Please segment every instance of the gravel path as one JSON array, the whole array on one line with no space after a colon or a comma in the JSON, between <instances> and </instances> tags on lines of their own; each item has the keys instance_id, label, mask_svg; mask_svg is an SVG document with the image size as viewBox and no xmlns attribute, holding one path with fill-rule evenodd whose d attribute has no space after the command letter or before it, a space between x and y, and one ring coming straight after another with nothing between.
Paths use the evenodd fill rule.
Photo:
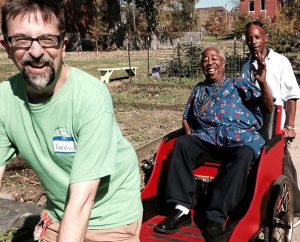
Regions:
<instances>
[{"instance_id":1,"label":"gravel path","mask_svg":"<svg viewBox=\"0 0 300 242\"><path fill-rule=\"evenodd\" d=\"M296 139L292 142L291 147L291 155L295 166L298 174L298 183L300 186L300 103L298 102L297 110L296 123L295 125L297 134ZM299 226L295 228L293 233L293 237L292 241L295 242L300 242L300 226Z\"/></svg>"}]
</instances>

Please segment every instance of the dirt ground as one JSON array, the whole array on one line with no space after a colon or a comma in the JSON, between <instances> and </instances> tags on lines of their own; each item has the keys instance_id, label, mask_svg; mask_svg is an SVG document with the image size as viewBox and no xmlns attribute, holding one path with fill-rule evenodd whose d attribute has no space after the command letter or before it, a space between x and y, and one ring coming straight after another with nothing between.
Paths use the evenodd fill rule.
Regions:
<instances>
[{"instance_id":1,"label":"dirt ground","mask_svg":"<svg viewBox=\"0 0 300 242\"><path fill-rule=\"evenodd\" d=\"M46 201L46 197L43 189L40 183L38 178L33 170L29 168L26 162L20 157L18 157L11 161L7 167L5 173L1 193L1 197L12 200L19 201L40 205L44 205Z\"/></svg>"}]
</instances>

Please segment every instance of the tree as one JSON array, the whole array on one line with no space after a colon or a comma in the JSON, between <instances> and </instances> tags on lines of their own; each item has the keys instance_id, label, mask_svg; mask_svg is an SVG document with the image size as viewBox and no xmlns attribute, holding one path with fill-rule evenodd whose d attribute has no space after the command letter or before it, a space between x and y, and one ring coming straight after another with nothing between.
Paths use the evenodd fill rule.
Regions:
<instances>
[{"instance_id":1,"label":"tree","mask_svg":"<svg viewBox=\"0 0 300 242\"><path fill-rule=\"evenodd\" d=\"M164 32L169 34L187 31L189 31L196 27L196 16L194 15L194 11L195 5L198 0L172 0L168 1L163 1L158 11L158 24L157 31Z\"/></svg>"},{"instance_id":2,"label":"tree","mask_svg":"<svg viewBox=\"0 0 300 242\"><path fill-rule=\"evenodd\" d=\"M163 0L135 0L136 7L142 11L140 13L146 21L147 25L146 30L149 33L153 33L160 26L169 26L168 30L183 31L187 31L191 29L195 26L195 16L193 15L195 4L198 0L173 0L169 1Z\"/></svg>"},{"instance_id":3,"label":"tree","mask_svg":"<svg viewBox=\"0 0 300 242\"><path fill-rule=\"evenodd\" d=\"M147 0L136 0L136 5L141 11L141 13L140 13L145 20L146 24L146 28L145 31L146 31L148 35L150 35L155 31L158 24L158 17L157 19L158 10L159 6L162 1L160 0L159 1L151 0L145 1Z\"/></svg>"},{"instance_id":4,"label":"tree","mask_svg":"<svg viewBox=\"0 0 300 242\"><path fill-rule=\"evenodd\" d=\"M289 0L291 1L286 1L278 16L273 23L270 24L268 31L270 35L270 40L269 42L271 46L279 52L296 52L300 50L300 33L299 35L300 28L299 24L300 18L300 0Z\"/></svg>"},{"instance_id":5,"label":"tree","mask_svg":"<svg viewBox=\"0 0 300 242\"><path fill-rule=\"evenodd\" d=\"M104 0L98 0L94 2L96 14L95 13L93 25L91 25L89 29L89 33L90 37L94 40L97 53L99 50L99 44L103 36L105 36L109 27L109 25L104 19L104 13L106 9L105 7Z\"/></svg>"},{"instance_id":6,"label":"tree","mask_svg":"<svg viewBox=\"0 0 300 242\"><path fill-rule=\"evenodd\" d=\"M180 20L181 20L183 29L187 31L189 31L195 27L196 25L196 16L192 13L194 13L195 4L199 1L193 0L181 0L182 6L182 12Z\"/></svg>"},{"instance_id":7,"label":"tree","mask_svg":"<svg viewBox=\"0 0 300 242\"><path fill-rule=\"evenodd\" d=\"M66 26L66 31L68 35L69 41L67 46L67 50L77 51L82 49L82 43L81 39L87 35L91 26L93 26L93 16L95 16L95 6L93 0L65 0L60 2L62 9L63 7L65 12ZM77 6L75 9L74 5Z\"/></svg>"},{"instance_id":8,"label":"tree","mask_svg":"<svg viewBox=\"0 0 300 242\"><path fill-rule=\"evenodd\" d=\"M193 15L195 3L198 0L189 1L191 0L172 0L168 1L164 0L135 0L135 17L132 12L133 7L132 4L133 0L123 0L128 3L128 7L123 9L127 10L126 11L127 21L128 30L130 31L130 37L132 42L134 41L139 46L143 44L138 44L138 42L143 42L150 36L154 33L159 32L160 36L163 36L163 38L175 37L173 32L177 33L190 30L196 25L195 16ZM133 20L134 18L136 24L135 31L133 31L132 26L134 25ZM175 34L177 38L178 35Z\"/></svg>"},{"instance_id":9,"label":"tree","mask_svg":"<svg viewBox=\"0 0 300 242\"><path fill-rule=\"evenodd\" d=\"M90 17L95 15L95 2L92 0L63 0L65 1L61 1L61 6L64 8L66 16L66 26L67 32L73 32L71 33L78 32L82 34L80 35L84 35L88 32L89 27L93 22L93 18Z\"/></svg>"},{"instance_id":10,"label":"tree","mask_svg":"<svg viewBox=\"0 0 300 242\"><path fill-rule=\"evenodd\" d=\"M240 15L236 14L235 16L234 14L233 28L232 32L236 37L241 38L245 30L245 25L253 19L248 15L244 14Z\"/></svg>"},{"instance_id":11,"label":"tree","mask_svg":"<svg viewBox=\"0 0 300 242\"><path fill-rule=\"evenodd\" d=\"M190 31L196 24L194 13L193 15L195 3L200 0L172 0L168 1L164 0L79 0L64 0L61 5L66 9L67 29L68 32L79 33L82 38L88 36L94 41L97 51L99 48L98 44L100 44L105 48L111 49L122 46L126 38L131 37L136 41L141 43L149 36L158 31L162 31L171 35L174 32ZM73 7L75 2L78 7Z\"/></svg>"},{"instance_id":12,"label":"tree","mask_svg":"<svg viewBox=\"0 0 300 242\"><path fill-rule=\"evenodd\" d=\"M225 17L220 13L216 11L212 11L208 18L208 20L206 26L207 29L209 33L215 36L217 40L217 38L218 36L225 33L226 29L226 24Z\"/></svg>"}]
</instances>

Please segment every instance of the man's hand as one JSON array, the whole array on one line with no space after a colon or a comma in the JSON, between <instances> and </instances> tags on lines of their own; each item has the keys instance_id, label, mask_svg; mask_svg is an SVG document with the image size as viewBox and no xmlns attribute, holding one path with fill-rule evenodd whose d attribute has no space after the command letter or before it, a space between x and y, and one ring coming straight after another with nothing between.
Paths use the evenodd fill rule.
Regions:
<instances>
[{"instance_id":1,"label":"man's hand","mask_svg":"<svg viewBox=\"0 0 300 242\"><path fill-rule=\"evenodd\" d=\"M76 183L70 185L70 197L67 205L65 211L60 227L58 238L58 242L80 242L84 241L85 236L90 216L91 210L93 206L96 194L100 181L100 179L93 180L84 182Z\"/></svg>"},{"instance_id":2,"label":"man's hand","mask_svg":"<svg viewBox=\"0 0 300 242\"><path fill-rule=\"evenodd\" d=\"M255 58L257 61L257 69L254 70L254 74L255 78L259 83L260 85L265 83L266 85L266 66L265 62L261 53L257 53L255 54Z\"/></svg>"},{"instance_id":3,"label":"man's hand","mask_svg":"<svg viewBox=\"0 0 300 242\"><path fill-rule=\"evenodd\" d=\"M284 137L286 140L292 142L295 138L296 136L296 132L294 128L288 127L285 129Z\"/></svg>"},{"instance_id":4,"label":"man's hand","mask_svg":"<svg viewBox=\"0 0 300 242\"><path fill-rule=\"evenodd\" d=\"M263 57L261 53L257 53L255 54L255 58L257 61L257 67L254 71L254 74L255 78L258 82L263 95L262 96L262 101L261 101L266 112L272 113L274 106L273 102L273 98L270 90L267 84L266 79L266 74L267 70L266 69L266 65Z\"/></svg>"},{"instance_id":5,"label":"man's hand","mask_svg":"<svg viewBox=\"0 0 300 242\"><path fill-rule=\"evenodd\" d=\"M187 121L188 120L183 119L182 122L182 126L186 134L190 135L191 134L191 130L189 125Z\"/></svg>"},{"instance_id":6,"label":"man's hand","mask_svg":"<svg viewBox=\"0 0 300 242\"><path fill-rule=\"evenodd\" d=\"M286 101L286 127L284 137L285 137L287 141L291 142L296 137L296 133L294 125L295 125L295 119L297 107L297 99L290 99Z\"/></svg>"}]
</instances>

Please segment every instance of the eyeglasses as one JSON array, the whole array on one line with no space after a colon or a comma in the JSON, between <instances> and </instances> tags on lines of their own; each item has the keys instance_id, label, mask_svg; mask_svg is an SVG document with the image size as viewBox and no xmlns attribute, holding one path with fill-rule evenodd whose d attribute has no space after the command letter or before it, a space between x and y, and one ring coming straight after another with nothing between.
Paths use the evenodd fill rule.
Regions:
<instances>
[{"instance_id":1,"label":"eyeglasses","mask_svg":"<svg viewBox=\"0 0 300 242\"><path fill-rule=\"evenodd\" d=\"M42 35L35 38L33 38L29 36L23 35L17 36L13 36L7 37L8 42L14 47L19 48L30 48L33 42L33 41L37 41L41 47L48 48L53 47L57 47L61 42L61 41L63 34L59 35Z\"/></svg>"}]
</instances>

